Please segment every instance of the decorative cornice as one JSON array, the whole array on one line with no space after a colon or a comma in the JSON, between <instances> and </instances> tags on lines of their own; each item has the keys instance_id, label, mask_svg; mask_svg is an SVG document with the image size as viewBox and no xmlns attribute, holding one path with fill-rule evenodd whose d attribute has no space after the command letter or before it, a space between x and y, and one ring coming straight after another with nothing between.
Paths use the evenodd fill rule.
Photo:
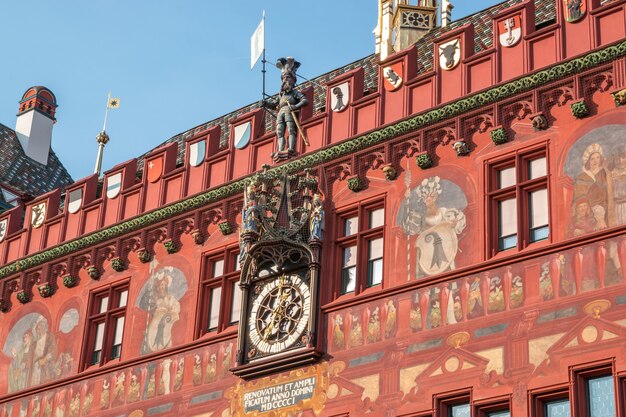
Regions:
<instances>
[{"instance_id":1,"label":"decorative cornice","mask_svg":"<svg viewBox=\"0 0 626 417\"><path fill-rule=\"evenodd\" d=\"M397 136L411 132L428 125L456 116L547 84L558 79L576 74L626 55L626 40L619 43L523 77L516 80L467 97L366 134L350 139L338 144L301 157L271 169L267 173L277 178L284 169L291 174L350 155L360 150L379 144ZM164 221L189 211L203 207L243 191L246 182L251 175L201 194L176 202L136 217L18 260L0 268L0 279L20 271L35 267L60 257L66 256L104 242Z\"/></svg>"}]
</instances>

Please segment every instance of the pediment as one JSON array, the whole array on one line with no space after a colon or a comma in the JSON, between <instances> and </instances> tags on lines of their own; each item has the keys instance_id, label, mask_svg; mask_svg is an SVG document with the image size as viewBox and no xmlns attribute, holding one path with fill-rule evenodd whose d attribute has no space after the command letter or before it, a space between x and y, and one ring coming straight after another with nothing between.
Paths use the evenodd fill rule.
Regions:
<instances>
[{"instance_id":1,"label":"pediment","mask_svg":"<svg viewBox=\"0 0 626 417\"><path fill-rule=\"evenodd\" d=\"M478 374L483 374L490 360L461 348L457 348L451 347L445 351L438 357L416 378L416 381L433 378L442 377L448 378L451 377L463 379L466 375L469 378L474 377Z\"/></svg>"},{"instance_id":2,"label":"pediment","mask_svg":"<svg viewBox=\"0 0 626 417\"><path fill-rule=\"evenodd\" d=\"M564 354L577 351L584 349L590 345L597 345L618 344L622 342L626 336L626 328L615 323L603 319L588 316L579 321L573 328L566 333L555 343L547 350L547 354L551 356L555 354Z\"/></svg>"}]
</instances>

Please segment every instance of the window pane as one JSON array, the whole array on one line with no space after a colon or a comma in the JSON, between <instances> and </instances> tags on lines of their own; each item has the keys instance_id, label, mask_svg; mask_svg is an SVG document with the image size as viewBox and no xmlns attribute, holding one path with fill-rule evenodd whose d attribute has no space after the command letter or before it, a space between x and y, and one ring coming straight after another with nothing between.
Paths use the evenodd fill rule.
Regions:
<instances>
[{"instance_id":1,"label":"window pane","mask_svg":"<svg viewBox=\"0 0 626 417\"><path fill-rule=\"evenodd\" d=\"M125 317L117 317L115 327L114 340L113 344L116 345L121 345L122 341L123 334L123 330L125 319Z\"/></svg>"},{"instance_id":2,"label":"window pane","mask_svg":"<svg viewBox=\"0 0 626 417\"><path fill-rule=\"evenodd\" d=\"M548 225L548 202L547 189L542 189L530 193L530 217L531 227L535 228Z\"/></svg>"},{"instance_id":3,"label":"window pane","mask_svg":"<svg viewBox=\"0 0 626 417\"><path fill-rule=\"evenodd\" d=\"M209 331L216 329L218 325L220 305L221 293L221 287L217 287L210 290L210 301L208 326L207 327Z\"/></svg>"},{"instance_id":4,"label":"window pane","mask_svg":"<svg viewBox=\"0 0 626 417\"><path fill-rule=\"evenodd\" d=\"M533 179L545 176L547 175L546 161L546 157L541 157L528 162L529 179Z\"/></svg>"},{"instance_id":5,"label":"window pane","mask_svg":"<svg viewBox=\"0 0 626 417\"><path fill-rule=\"evenodd\" d=\"M515 167L506 168L498 171L498 188L500 189L508 187L516 184L516 172Z\"/></svg>"},{"instance_id":6,"label":"window pane","mask_svg":"<svg viewBox=\"0 0 626 417\"><path fill-rule=\"evenodd\" d=\"M114 339L113 344L111 350L111 359L115 359L121 357L121 348L122 344L123 330L125 318L123 317L118 317L115 324Z\"/></svg>"},{"instance_id":7,"label":"window pane","mask_svg":"<svg viewBox=\"0 0 626 417\"><path fill-rule=\"evenodd\" d=\"M530 226L530 242L546 239L549 233L548 220L548 205L547 188L530 193L529 199Z\"/></svg>"},{"instance_id":8,"label":"window pane","mask_svg":"<svg viewBox=\"0 0 626 417\"><path fill-rule=\"evenodd\" d=\"M354 217L348 218L344 220L344 236L350 236L356 234L358 229L358 218L359 217L355 216Z\"/></svg>"},{"instance_id":9,"label":"window pane","mask_svg":"<svg viewBox=\"0 0 626 417\"><path fill-rule=\"evenodd\" d=\"M383 256L383 238L377 238L379 239L374 239L368 242L369 246L368 253L368 260L376 259L378 258L382 258Z\"/></svg>"},{"instance_id":10,"label":"window pane","mask_svg":"<svg viewBox=\"0 0 626 417\"><path fill-rule=\"evenodd\" d=\"M238 322L240 318L241 312L241 301L242 297L241 292L238 281L232 282L232 297L231 304L230 321L230 325Z\"/></svg>"},{"instance_id":11,"label":"window pane","mask_svg":"<svg viewBox=\"0 0 626 417\"><path fill-rule=\"evenodd\" d=\"M100 304L99 313L103 313L107 311L108 307L109 296L105 297L102 297L100 300Z\"/></svg>"},{"instance_id":12,"label":"window pane","mask_svg":"<svg viewBox=\"0 0 626 417\"><path fill-rule=\"evenodd\" d=\"M370 211L369 226L370 228L374 228L379 227L384 225L384 208L381 208Z\"/></svg>"},{"instance_id":13,"label":"window pane","mask_svg":"<svg viewBox=\"0 0 626 417\"><path fill-rule=\"evenodd\" d=\"M485 415L488 417L510 417L510 411L508 410L504 411L499 411L488 413Z\"/></svg>"},{"instance_id":14,"label":"window pane","mask_svg":"<svg viewBox=\"0 0 626 417\"><path fill-rule=\"evenodd\" d=\"M348 247L343 249L343 267L353 266L356 265L357 251L357 247L355 246L351 246L353 247Z\"/></svg>"},{"instance_id":15,"label":"window pane","mask_svg":"<svg viewBox=\"0 0 626 417\"><path fill-rule=\"evenodd\" d=\"M383 269L383 260L381 259L374 260L368 261L368 275L367 286L369 287L381 284L382 283Z\"/></svg>"},{"instance_id":16,"label":"window pane","mask_svg":"<svg viewBox=\"0 0 626 417\"><path fill-rule=\"evenodd\" d=\"M354 292L356 284L356 267L350 267L342 269L342 287L341 292L344 293Z\"/></svg>"},{"instance_id":17,"label":"window pane","mask_svg":"<svg viewBox=\"0 0 626 417\"><path fill-rule=\"evenodd\" d=\"M468 404L461 404L457 405L453 405L448 408L449 413L449 417L470 417L470 405Z\"/></svg>"},{"instance_id":18,"label":"window pane","mask_svg":"<svg viewBox=\"0 0 626 417\"><path fill-rule=\"evenodd\" d=\"M94 351L97 351L102 350L103 345L104 331L105 323L98 323L96 326L96 334L94 344Z\"/></svg>"},{"instance_id":19,"label":"window pane","mask_svg":"<svg viewBox=\"0 0 626 417\"><path fill-rule=\"evenodd\" d=\"M352 292L355 290L356 282L356 269L357 247L355 246L343 248L342 280L342 293Z\"/></svg>"},{"instance_id":20,"label":"window pane","mask_svg":"<svg viewBox=\"0 0 626 417\"><path fill-rule=\"evenodd\" d=\"M613 378L612 376L604 376L587 380L587 400L590 417L615 417L616 413Z\"/></svg>"},{"instance_id":21,"label":"window pane","mask_svg":"<svg viewBox=\"0 0 626 417\"><path fill-rule=\"evenodd\" d=\"M240 255L238 254L234 255L233 254L234 260L233 271L239 271L241 267L240 260Z\"/></svg>"},{"instance_id":22,"label":"window pane","mask_svg":"<svg viewBox=\"0 0 626 417\"><path fill-rule=\"evenodd\" d=\"M367 286L378 285L382 283L383 267L383 238L378 238L368 242L368 267Z\"/></svg>"},{"instance_id":23,"label":"window pane","mask_svg":"<svg viewBox=\"0 0 626 417\"><path fill-rule=\"evenodd\" d=\"M505 200L498 202L498 212L499 234L499 249L508 249L517 245L517 207L516 198Z\"/></svg>"},{"instance_id":24,"label":"window pane","mask_svg":"<svg viewBox=\"0 0 626 417\"><path fill-rule=\"evenodd\" d=\"M560 400L557 400L544 403L544 411L545 417L571 417L570 410L570 404L569 399L564 399Z\"/></svg>"},{"instance_id":25,"label":"window pane","mask_svg":"<svg viewBox=\"0 0 626 417\"><path fill-rule=\"evenodd\" d=\"M128 297L128 290L124 290L119 293L119 298L118 307L124 307L127 305Z\"/></svg>"},{"instance_id":26,"label":"window pane","mask_svg":"<svg viewBox=\"0 0 626 417\"><path fill-rule=\"evenodd\" d=\"M212 273L211 277L213 278L222 276L223 275L224 265L224 261L222 260L214 260L212 266Z\"/></svg>"}]
</instances>

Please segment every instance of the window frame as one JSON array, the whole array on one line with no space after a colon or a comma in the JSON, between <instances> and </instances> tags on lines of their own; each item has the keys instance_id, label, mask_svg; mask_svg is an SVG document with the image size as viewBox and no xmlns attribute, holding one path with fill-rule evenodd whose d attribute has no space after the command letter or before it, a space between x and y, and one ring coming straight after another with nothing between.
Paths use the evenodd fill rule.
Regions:
<instances>
[{"instance_id":1,"label":"window frame","mask_svg":"<svg viewBox=\"0 0 626 417\"><path fill-rule=\"evenodd\" d=\"M544 390L540 392L531 393L531 408L530 413L531 417L548 417L545 412L546 405L550 402L566 399L569 401L570 411L570 416L574 416L573 409L572 410L573 404L572 397L570 394L568 384L548 390Z\"/></svg>"},{"instance_id":2,"label":"window frame","mask_svg":"<svg viewBox=\"0 0 626 417\"><path fill-rule=\"evenodd\" d=\"M486 244L487 255L491 258L502 253L510 253L524 250L528 248L548 244L552 241L553 232L550 200L551 190L550 182L551 178L551 168L548 142L544 141L529 147L518 149L485 162L485 195L486 207L485 214L488 226ZM547 190L547 238L531 240L532 232L531 193L544 189ZM512 247L501 248L499 203L515 197L516 212L516 242ZM507 168L514 168L515 184L499 188L499 172ZM531 179L530 162L545 157L545 175Z\"/></svg>"},{"instance_id":3,"label":"window frame","mask_svg":"<svg viewBox=\"0 0 626 417\"><path fill-rule=\"evenodd\" d=\"M617 379L615 375L613 363L611 361L590 366L575 366L571 368L571 378L573 382L574 400L574 410L578 411L580 415L585 415L591 417L589 403L589 395L587 381L599 377L611 377L613 384L613 391L615 410L615 415L618 416L620 407L619 388Z\"/></svg>"},{"instance_id":4,"label":"window frame","mask_svg":"<svg viewBox=\"0 0 626 417\"><path fill-rule=\"evenodd\" d=\"M215 335L237 327L239 320L233 322L231 319L232 309L235 304L233 298L235 293L234 287L240 280L240 276L239 251L238 247L227 247L227 248L204 255L201 264L201 275L199 285L199 306L197 315L196 338L200 338L209 335ZM221 288L219 309L216 326L209 328L212 297L212 291L217 288ZM222 274L218 276L213 276L212 269L217 261L223 261L223 265Z\"/></svg>"},{"instance_id":5,"label":"window frame","mask_svg":"<svg viewBox=\"0 0 626 417\"><path fill-rule=\"evenodd\" d=\"M123 342L125 331L127 310L130 299L130 280L123 280L100 287L91 291L89 295L89 300L87 308L86 327L83 344L81 363L81 370L85 370L92 367L101 367L113 362L117 362L121 361L122 355ZM122 342L119 348L119 355L114 358L111 357L113 349L116 345L112 344L115 338L116 322L120 317L124 317L124 325L122 328ZM100 323L104 323L104 327L102 341L102 348L100 351L100 357L97 363L93 363L93 357L96 351L94 345L96 341L97 333L97 328ZM105 311L99 312L101 300L108 296L107 307ZM127 292L125 305L119 308L120 295L125 291ZM110 307L115 304L118 307Z\"/></svg>"},{"instance_id":6,"label":"window frame","mask_svg":"<svg viewBox=\"0 0 626 417\"><path fill-rule=\"evenodd\" d=\"M358 202L350 206L336 210L335 218L336 220L334 248L335 257L334 270L338 272L338 279L334 280L334 299L350 295L355 296L372 289L383 288L385 284L385 229L387 217L387 212L384 195L370 199ZM371 259L375 260L382 259L383 263L380 283L370 284L369 264L370 260L369 242L382 238L382 257ZM353 291L344 291L344 250L350 247L356 247L355 274L355 287ZM345 221L354 217L358 219L355 233L345 237ZM371 213L379 209L383 210L382 224L376 227L371 228Z\"/></svg>"},{"instance_id":7,"label":"window frame","mask_svg":"<svg viewBox=\"0 0 626 417\"><path fill-rule=\"evenodd\" d=\"M511 395L506 395L508 396L497 398L492 398L475 402L473 405L473 416L478 417L488 417L490 413L506 411L511 415Z\"/></svg>"},{"instance_id":8,"label":"window frame","mask_svg":"<svg viewBox=\"0 0 626 417\"><path fill-rule=\"evenodd\" d=\"M440 417L450 417L450 413L453 406L467 404L470 412L470 416L474 416L472 404L472 391L467 389L463 389L457 391L441 394L434 395L434 401L436 408L435 416Z\"/></svg>"}]
</instances>

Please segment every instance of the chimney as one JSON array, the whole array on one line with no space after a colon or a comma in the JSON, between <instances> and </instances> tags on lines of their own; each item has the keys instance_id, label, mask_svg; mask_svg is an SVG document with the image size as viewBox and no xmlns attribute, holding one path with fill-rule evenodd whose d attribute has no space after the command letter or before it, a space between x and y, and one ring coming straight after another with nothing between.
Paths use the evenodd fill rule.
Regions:
<instances>
[{"instance_id":1,"label":"chimney","mask_svg":"<svg viewBox=\"0 0 626 417\"><path fill-rule=\"evenodd\" d=\"M378 25L374 31L376 42L376 51L380 56L381 61L394 53L409 48L430 31L437 26L438 0L379 0L379 14ZM442 0L442 6L446 8L442 13L442 25L450 22L450 11L452 7L449 0Z\"/></svg>"},{"instance_id":2,"label":"chimney","mask_svg":"<svg viewBox=\"0 0 626 417\"><path fill-rule=\"evenodd\" d=\"M53 124L56 122L55 115L57 105L55 96L50 90L42 86L36 86L28 89L24 94L19 104L15 131L25 153L30 158L44 165L47 165L51 142Z\"/></svg>"}]
</instances>

